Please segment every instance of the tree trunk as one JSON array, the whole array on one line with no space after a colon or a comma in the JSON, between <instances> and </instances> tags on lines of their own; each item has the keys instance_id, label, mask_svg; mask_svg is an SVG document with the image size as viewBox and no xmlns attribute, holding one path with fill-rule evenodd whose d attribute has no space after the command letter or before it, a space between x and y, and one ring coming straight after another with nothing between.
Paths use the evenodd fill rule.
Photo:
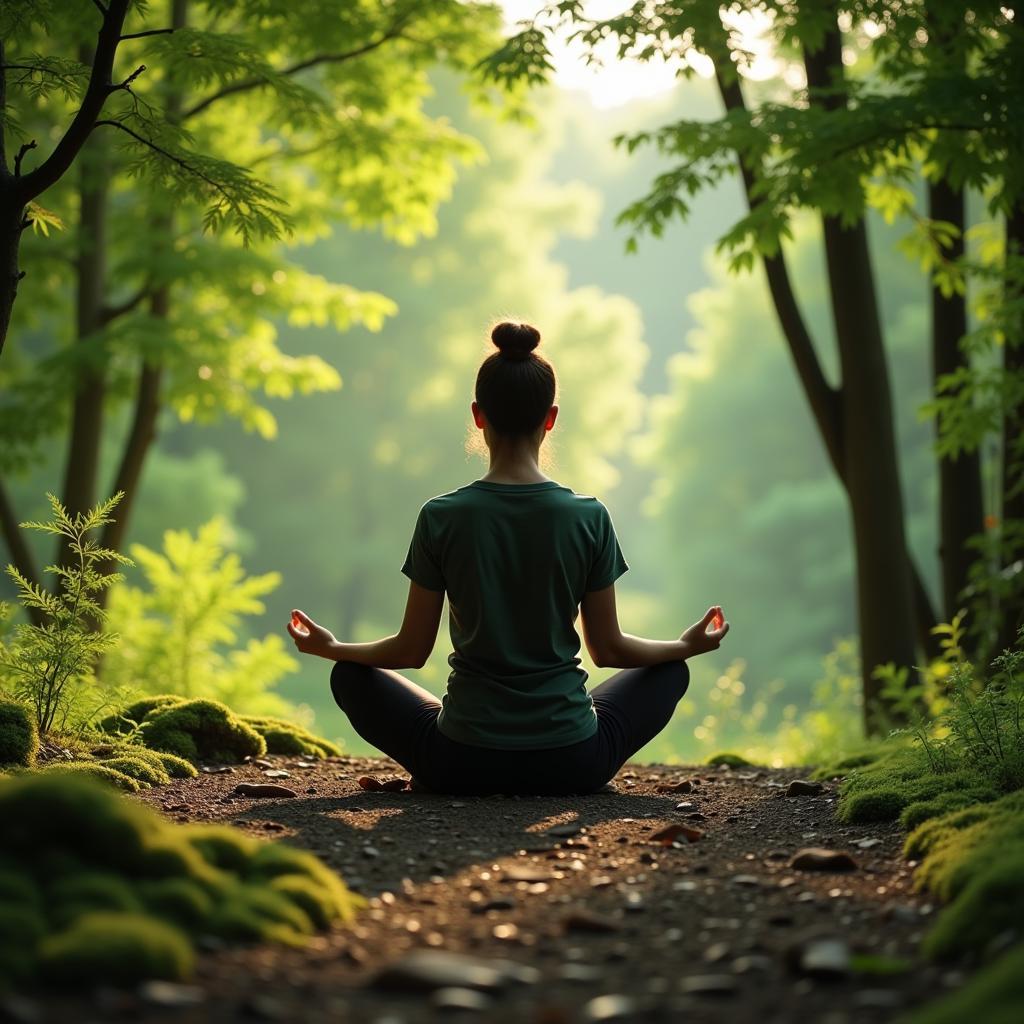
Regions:
<instances>
[{"instance_id":1,"label":"tree trunk","mask_svg":"<svg viewBox=\"0 0 1024 1024\"><path fill-rule=\"evenodd\" d=\"M1005 537L1010 530L1024 530L1024 407L1019 402L1005 412L1002 443L1001 529ZM1020 628L1024 625L1024 584L1020 581L1024 570L1020 563L1024 555L1024 545L1017 543L1005 551L1002 568L1005 592L1000 605L1000 629L997 641L997 653L1014 645ZM1024 383L1024 315L1018 313L1008 327L1003 352L1005 372ZM1015 254L1018 268L1024 273L1024 201L1014 207L1006 222L1006 251L1008 260ZM1008 280L1005 302L1024 302L1024 281L1012 275Z\"/></svg>"},{"instance_id":2,"label":"tree trunk","mask_svg":"<svg viewBox=\"0 0 1024 1024\"><path fill-rule=\"evenodd\" d=\"M3 351L22 274L19 268L18 256L25 212L23 204L13 195L9 180L0 180L0 357Z\"/></svg>"},{"instance_id":3,"label":"tree trunk","mask_svg":"<svg viewBox=\"0 0 1024 1024\"><path fill-rule=\"evenodd\" d=\"M795 296L784 255L781 251L775 255L762 257L770 295L782 332L830 462L849 499L849 487L846 477L843 414L840 390L829 384L823 372L816 348ZM931 600L913 558L908 551L908 567L913 585L915 630L918 646L929 658L938 657L940 650L936 636L931 632L937 620ZM728 47L724 45L715 57L716 78L725 111L746 110L740 82L734 73L723 73L724 62L730 62ZM738 161L749 208L753 209L758 201L755 187L760 169L750 167Z\"/></svg>"},{"instance_id":4,"label":"tree trunk","mask_svg":"<svg viewBox=\"0 0 1024 1024\"><path fill-rule=\"evenodd\" d=\"M62 499L70 514L85 512L95 504L106 398L106 359L96 351L98 332L102 329L106 292L108 167L101 141L94 136L83 148L78 163L80 208L75 266L76 286L75 343L80 359L76 369L70 433L68 438ZM65 539L58 552L58 564L66 564L70 555ZM83 52L79 58L84 64L93 60L90 52Z\"/></svg>"},{"instance_id":5,"label":"tree trunk","mask_svg":"<svg viewBox=\"0 0 1024 1024\"><path fill-rule=\"evenodd\" d=\"M881 696L881 683L873 675L876 666L889 664L912 673L915 659L915 595L904 529L904 517L888 368L864 220L846 228L835 215L822 217L827 271L842 380L843 464L850 503L857 573L857 597L866 729L877 732L876 713L886 711ZM842 43L838 29L827 30L819 50L804 53L811 101L831 109L845 102L839 89L842 83Z\"/></svg>"},{"instance_id":6,"label":"tree trunk","mask_svg":"<svg viewBox=\"0 0 1024 1024\"><path fill-rule=\"evenodd\" d=\"M970 569L976 557L967 545L968 539L984 530L980 453L976 450L939 459L939 553L942 579L943 609L946 620L950 620L960 609L962 592L968 584ZM959 343L967 331L966 299L962 294L944 295L938 287L933 286L931 292L932 365L934 382L968 364ZM964 193L943 181L929 184L929 218L954 224L960 233L947 255L950 260L961 259L964 251L963 234L966 222Z\"/></svg>"}]
</instances>

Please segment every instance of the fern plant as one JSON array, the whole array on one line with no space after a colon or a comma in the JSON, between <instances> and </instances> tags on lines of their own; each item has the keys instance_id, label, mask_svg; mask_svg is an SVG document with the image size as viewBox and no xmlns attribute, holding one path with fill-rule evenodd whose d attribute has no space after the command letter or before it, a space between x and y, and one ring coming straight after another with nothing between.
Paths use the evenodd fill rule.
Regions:
<instances>
[{"instance_id":1,"label":"fern plant","mask_svg":"<svg viewBox=\"0 0 1024 1024\"><path fill-rule=\"evenodd\" d=\"M7 565L7 572L16 585L20 605L41 612L41 624L23 623L14 627L12 639L0 648L0 669L8 690L34 709L40 734L64 727L81 701L94 674L93 669L97 658L116 644L118 635L103 630L105 614L96 597L123 576L101 570L104 563L131 565L131 560L118 552L101 547L90 535L113 521L113 512L123 495L119 493L88 511L71 516L54 494L47 495L53 517L47 522L23 522L20 527L65 539L71 558L70 564L48 566L45 571L57 579L53 592L26 578L16 567Z\"/></svg>"}]
</instances>

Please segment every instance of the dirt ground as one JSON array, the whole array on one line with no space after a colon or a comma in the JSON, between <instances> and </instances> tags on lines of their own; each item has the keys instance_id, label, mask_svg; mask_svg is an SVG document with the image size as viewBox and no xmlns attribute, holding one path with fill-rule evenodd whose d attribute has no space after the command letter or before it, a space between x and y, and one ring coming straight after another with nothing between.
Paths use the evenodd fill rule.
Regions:
<instances>
[{"instance_id":1,"label":"dirt ground","mask_svg":"<svg viewBox=\"0 0 1024 1024\"><path fill-rule=\"evenodd\" d=\"M574 1024L592 1021L852 1024L886 1022L964 982L961 972L923 963L917 951L934 909L912 891L912 868L900 857L901 835L895 826L847 827L836 822L834 786L816 795L786 795L796 770L627 765L614 781L615 792L569 797L453 797L409 792L365 792L358 778L403 774L389 761L346 757L314 763L279 757L145 792L141 797L175 821L221 821L314 851L370 901L354 925L318 938L311 948L206 949L192 987L125 994L102 989L77 1002L43 999L13 1007L13 1019L99 1021L283 1021L292 1024L406 1024L455 1018L531 1024ZM810 846L845 852L856 862L852 870L805 870L790 865L795 853ZM287 785L295 798L245 798L232 794L239 782ZM420 964L414 971L402 958L414 950L467 954L475 960ZM671 824L700 830L666 845L650 837ZM674 793L658 788L689 782Z\"/></svg>"}]
</instances>

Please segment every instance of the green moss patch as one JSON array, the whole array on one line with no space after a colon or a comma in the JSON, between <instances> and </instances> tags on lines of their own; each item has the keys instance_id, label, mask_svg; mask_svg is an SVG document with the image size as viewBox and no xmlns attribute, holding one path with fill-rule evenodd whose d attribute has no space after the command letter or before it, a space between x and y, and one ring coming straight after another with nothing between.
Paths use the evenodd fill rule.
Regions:
<instances>
[{"instance_id":1,"label":"green moss patch","mask_svg":"<svg viewBox=\"0 0 1024 1024\"><path fill-rule=\"evenodd\" d=\"M266 751L266 744L262 736L222 704L212 700L190 700L155 709L147 715L140 728L144 745L195 762L211 761L224 763L241 762L248 756L262 756Z\"/></svg>"},{"instance_id":2,"label":"green moss patch","mask_svg":"<svg viewBox=\"0 0 1024 1024\"><path fill-rule=\"evenodd\" d=\"M1018 1024L1024 999L1024 946L1019 946L991 965L982 970L963 988L938 1002L926 1007L909 1018L909 1024L962 1024L966 1021L974 1021L985 1024Z\"/></svg>"},{"instance_id":3,"label":"green moss patch","mask_svg":"<svg viewBox=\"0 0 1024 1024\"><path fill-rule=\"evenodd\" d=\"M0 779L0 819L6 824L0 865L0 898L4 906L0 927L0 986L104 984L129 985L149 977L183 981L192 970L195 940L212 934L229 941L276 942L302 946L316 930L349 920L363 901L317 858L307 852L254 839L226 826L178 826L139 802L127 799L82 771L48 770Z\"/></svg>"},{"instance_id":4,"label":"green moss patch","mask_svg":"<svg viewBox=\"0 0 1024 1024\"><path fill-rule=\"evenodd\" d=\"M29 708L17 701L5 698L0 700L0 767L13 765L27 767L33 766L39 747L39 737L34 716Z\"/></svg>"},{"instance_id":5,"label":"green moss patch","mask_svg":"<svg viewBox=\"0 0 1024 1024\"><path fill-rule=\"evenodd\" d=\"M178 704L184 703L187 698L171 694L165 694L145 697L106 717L99 723L99 727L102 731L114 734L132 732L151 713Z\"/></svg>"},{"instance_id":6,"label":"green moss patch","mask_svg":"<svg viewBox=\"0 0 1024 1024\"><path fill-rule=\"evenodd\" d=\"M748 767L751 763L740 755L729 752L723 752L712 755L708 758L706 763L710 765L723 765L731 767Z\"/></svg>"},{"instance_id":7,"label":"green moss patch","mask_svg":"<svg viewBox=\"0 0 1024 1024\"><path fill-rule=\"evenodd\" d=\"M257 731L265 740L267 753L292 756L302 756L316 758L336 757L341 755L341 749L334 744L309 732L301 726L283 719L263 716L243 716L243 721Z\"/></svg>"},{"instance_id":8,"label":"green moss patch","mask_svg":"<svg viewBox=\"0 0 1024 1024\"><path fill-rule=\"evenodd\" d=\"M80 777L87 777L128 792L137 792L142 788L137 780L116 769L95 761L77 761L73 762L60 762L49 765L40 772L49 776Z\"/></svg>"}]
</instances>

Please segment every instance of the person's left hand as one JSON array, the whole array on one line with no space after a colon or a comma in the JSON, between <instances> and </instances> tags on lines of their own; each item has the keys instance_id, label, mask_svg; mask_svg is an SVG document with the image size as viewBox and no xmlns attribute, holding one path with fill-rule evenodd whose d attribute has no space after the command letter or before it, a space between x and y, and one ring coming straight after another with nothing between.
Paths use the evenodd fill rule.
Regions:
<instances>
[{"instance_id":1,"label":"person's left hand","mask_svg":"<svg viewBox=\"0 0 1024 1024\"><path fill-rule=\"evenodd\" d=\"M333 634L325 627L321 626L300 610L294 608L287 630L294 642L297 649L302 653L325 657L329 657L330 650L337 642Z\"/></svg>"}]
</instances>

